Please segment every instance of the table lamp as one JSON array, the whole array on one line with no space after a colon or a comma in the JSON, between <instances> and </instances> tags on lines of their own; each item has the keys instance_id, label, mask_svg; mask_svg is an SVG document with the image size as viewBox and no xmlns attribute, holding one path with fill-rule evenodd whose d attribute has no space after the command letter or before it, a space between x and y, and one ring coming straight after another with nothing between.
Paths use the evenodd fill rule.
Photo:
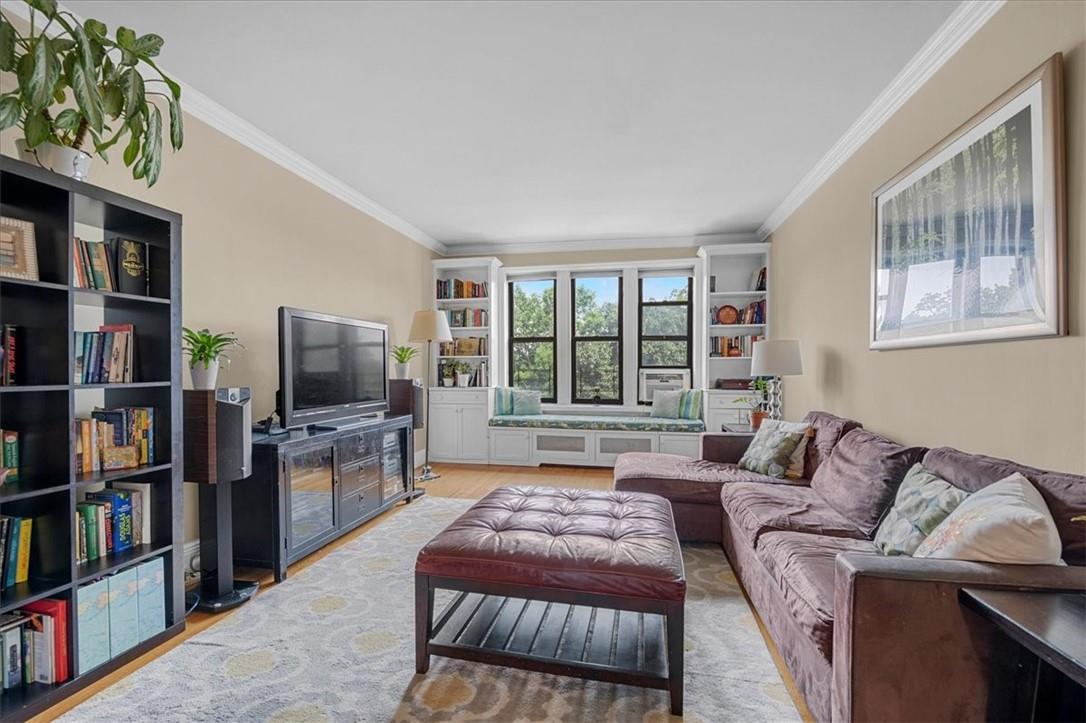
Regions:
<instances>
[{"instance_id":1,"label":"table lamp","mask_svg":"<svg viewBox=\"0 0 1086 723\"><path fill-rule=\"evenodd\" d=\"M769 388L769 411L771 419L781 419L783 407L783 394L780 376L802 375L802 360L799 342L795 340L763 340L753 343L751 370L752 377L770 377Z\"/></svg>"},{"instance_id":2,"label":"table lamp","mask_svg":"<svg viewBox=\"0 0 1086 723\"><path fill-rule=\"evenodd\" d=\"M436 479L441 476L433 472L429 462L430 437L429 432L431 372L432 356L432 343L452 341L452 336L445 311L430 309L424 309L415 312L409 334L408 342L427 342L425 391L426 401L425 426L426 435L425 460L423 469L418 481L427 481Z\"/></svg>"}]
</instances>

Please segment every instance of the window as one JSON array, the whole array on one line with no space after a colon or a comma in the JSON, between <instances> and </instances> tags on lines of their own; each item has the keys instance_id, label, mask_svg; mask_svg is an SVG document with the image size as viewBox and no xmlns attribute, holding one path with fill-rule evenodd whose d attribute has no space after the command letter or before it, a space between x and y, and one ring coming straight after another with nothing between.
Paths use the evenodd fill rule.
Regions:
<instances>
[{"instance_id":1,"label":"window","mask_svg":"<svg viewBox=\"0 0 1086 723\"><path fill-rule=\"evenodd\" d=\"M622 309L621 276L602 276L598 277L578 277L571 280L572 339L571 348L572 372L572 402L622 404Z\"/></svg>"},{"instance_id":2,"label":"window","mask_svg":"<svg viewBox=\"0 0 1086 723\"><path fill-rule=\"evenodd\" d=\"M639 369L650 368L665 368L692 369L692 278L688 276L652 277L639 278L639 330L638 349Z\"/></svg>"},{"instance_id":3,"label":"window","mask_svg":"<svg viewBox=\"0 0 1086 723\"><path fill-rule=\"evenodd\" d=\"M555 326L555 297L556 283L554 279L511 281L509 287L511 329L509 349L509 384L514 387L539 391L544 402L556 402L557 376Z\"/></svg>"}]
</instances>

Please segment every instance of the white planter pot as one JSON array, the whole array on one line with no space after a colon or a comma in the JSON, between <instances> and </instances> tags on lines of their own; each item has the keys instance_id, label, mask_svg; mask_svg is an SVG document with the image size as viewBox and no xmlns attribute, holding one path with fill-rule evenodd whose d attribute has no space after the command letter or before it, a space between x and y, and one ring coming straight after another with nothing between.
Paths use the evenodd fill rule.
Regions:
<instances>
[{"instance_id":1,"label":"white planter pot","mask_svg":"<svg viewBox=\"0 0 1086 723\"><path fill-rule=\"evenodd\" d=\"M196 390L212 390L216 388L217 380L220 364L218 358L207 365L206 369L203 363L199 362L190 365L190 371L192 379L193 388Z\"/></svg>"},{"instance_id":2,"label":"white planter pot","mask_svg":"<svg viewBox=\"0 0 1086 723\"><path fill-rule=\"evenodd\" d=\"M62 175L81 181L88 181L92 156L84 151L45 142L34 149L28 149L24 140L16 140L17 149L22 160L35 164Z\"/></svg>"},{"instance_id":3,"label":"white planter pot","mask_svg":"<svg viewBox=\"0 0 1086 723\"><path fill-rule=\"evenodd\" d=\"M471 378L471 374L456 374L457 387L467 387L469 383Z\"/></svg>"},{"instance_id":4,"label":"white planter pot","mask_svg":"<svg viewBox=\"0 0 1086 723\"><path fill-rule=\"evenodd\" d=\"M442 377L442 385L446 387L450 387L454 386L454 379L451 377Z\"/></svg>"},{"instance_id":5,"label":"white planter pot","mask_svg":"<svg viewBox=\"0 0 1086 723\"><path fill-rule=\"evenodd\" d=\"M394 365L394 369L397 379L409 379L409 373L410 363L402 363L396 362Z\"/></svg>"}]
</instances>

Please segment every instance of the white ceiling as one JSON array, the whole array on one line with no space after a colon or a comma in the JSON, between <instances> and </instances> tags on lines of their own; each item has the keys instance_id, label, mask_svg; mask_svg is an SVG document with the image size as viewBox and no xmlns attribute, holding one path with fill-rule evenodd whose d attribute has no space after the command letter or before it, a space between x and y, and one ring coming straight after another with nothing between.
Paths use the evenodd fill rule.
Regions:
<instances>
[{"instance_id":1,"label":"white ceiling","mask_svg":"<svg viewBox=\"0 0 1086 723\"><path fill-rule=\"evenodd\" d=\"M453 249L456 243L512 243L564 239L629 238L754 231L956 8L957 2L906 1L848 2L317 2L73 0L64 4L79 15L161 34L167 40L160 64L168 71L381 206Z\"/></svg>"}]
</instances>

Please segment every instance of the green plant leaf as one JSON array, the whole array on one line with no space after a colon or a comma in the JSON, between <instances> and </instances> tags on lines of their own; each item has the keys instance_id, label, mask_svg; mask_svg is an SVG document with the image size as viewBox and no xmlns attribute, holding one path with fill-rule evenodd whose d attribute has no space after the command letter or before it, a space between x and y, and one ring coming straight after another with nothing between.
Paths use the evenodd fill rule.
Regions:
<instances>
[{"instance_id":1,"label":"green plant leaf","mask_svg":"<svg viewBox=\"0 0 1086 723\"><path fill-rule=\"evenodd\" d=\"M136 42L136 35L134 31L124 26L119 26L116 31L116 40L119 47L125 50L133 50Z\"/></svg>"},{"instance_id":2,"label":"green plant leaf","mask_svg":"<svg viewBox=\"0 0 1086 723\"><path fill-rule=\"evenodd\" d=\"M109 116L114 119L119 117L124 108L125 102L124 95L119 87L114 84L108 84L102 93L103 111Z\"/></svg>"},{"instance_id":3,"label":"green plant leaf","mask_svg":"<svg viewBox=\"0 0 1086 723\"><path fill-rule=\"evenodd\" d=\"M53 124L56 129L67 131L71 131L78 127L82 117L79 111L70 108L62 111L54 120Z\"/></svg>"},{"instance_id":4,"label":"green plant leaf","mask_svg":"<svg viewBox=\"0 0 1086 723\"><path fill-rule=\"evenodd\" d=\"M164 39L160 36L156 34L146 34L136 39L131 49L137 54L146 57L153 57L158 55L164 43Z\"/></svg>"},{"instance_id":5,"label":"green plant leaf","mask_svg":"<svg viewBox=\"0 0 1086 723\"><path fill-rule=\"evenodd\" d=\"M18 97L12 95L0 98L0 130L5 130L16 125L20 118L22 109Z\"/></svg>"},{"instance_id":6,"label":"green plant leaf","mask_svg":"<svg viewBox=\"0 0 1086 723\"><path fill-rule=\"evenodd\" d=\"M161 167L161 145L162 117L159 108L155 105L151 105L151 111L149 115L143 150L145 161L144 169L148 187L152 187L157 180Z\"/></svg>"},{"instance_id":7,"label":"green plant leaf","mask_svg":"<svg viewBox=\"0 0 1086 723\"><path fill-rule=\"evenodd\" d=\"M50 123L43 112L39 111L28 116L24 129L25 133L25 139L28 147L35 148L48 140L51 135L51 128Z\"/></svg>"},{"instance_id":8,"label":"green plant leaf","mask_svg":"<svg viewBox=\"0 0 1086 723\"><path fill-rule=\"evenodd\" d=\"M143 78L135 68L130 68L121 73L120 84L125 97L125 115L131 117L143 113L145 106L145 86Z\"/></svg>"},{"instance_id":9,"label":"green plant leaf","mask_svg":"<svg viewBox=\"0 0 1086 723\"><path fill-rule=\"evenodd\" d=\"M62 86L55 89L53 96L54 102L58 104L62 104L66 102L67 97L65 92L63 86Z\"/></svg>"},{"instance_id":10,"label":"green plant leaf","mask_svg":"<svg viewBox=\"0 0 1086 723\"><path fill-rule=\"evenodd\" d=\"M56 13L57 9L56 0L26 0L29 5L34 9L39 11L46 15L48 18L52 18Z\"/></svg>"},{"instance_id":11,"label":"green plant leaf","mask_svg":"<svg viewBox=\"0 0 1086 723\"><path fill-rule=\"evenodd\" d=\"M69 38L54 37L50 41L54 51L59 54L70 50L76 46L76 42Z\"/></svg>"},{"instance_id":12,"label":"green plant leaf","mask_svg":"<svg viewBox=\"0 0 1086 723\"><path fill-rule=\"evenodd\" d=\"M170 133L171 145L174 151L181 150L183 143L183 118L179 102L176 98L171 97L169 101Z\"/></svg>"},{"instance_id":13,"label":"green plant leaf","mask_svg":"<svg viewBox=\"0 0 1086 723\"><path fill-rule=\"evenodd\" d=\"M123 153L123 159L124 163L127 167L131 167L138 155L140 147L140 134L135 132L130 132L130 136L129 141Z\"/></svg>"},{"instance_id":14,"label":"green plant leaf","mask_svg":"<svg viewBox=\"0 0 1086 723\"><path fill-rule=\"evenodd\" d=\"M31 66L23 91L25 100L30 108L35 111L44 109L50 102L60 67L51 45L46 38L40 37L35 41L34 46L30 54L31 60Z\"/></svg>"},{"instance_id":15,"label":"green plant leaf","mask_svg":"<svg viewBox=\"0 0 1086 723\"><path fill-rule=\"evenodd\" d=\"M0 70L6 71L10 71L14 70L16 61L15 53L16 43L16 32L13 26L0 14Z\"/></svg>"},{"instance_id":16,"label":"green plant leaf","mask_svg":"<svg viewBox=\"0 0 1086 723\"><path fill-rule=\"evenodd\" d=\"M97 39L101 40L107 38L108 33L108 29L106 25L100 21L95 19L89 19L84 22L83 27L87 34Z\"/></svg>"},{"instance_id":17,"label":"green plant leaf","mask_svg":"<svg viewBox=\"0 0 1086 723\"><path fill-rule=\"evenodd\" d=\"M78 105L89 125L95 132L101 133L104 121L103 117L102 98L92 76L88 75L83 65L77 63L72 70L72 89Z\"/></svg>"}]
</instances>

